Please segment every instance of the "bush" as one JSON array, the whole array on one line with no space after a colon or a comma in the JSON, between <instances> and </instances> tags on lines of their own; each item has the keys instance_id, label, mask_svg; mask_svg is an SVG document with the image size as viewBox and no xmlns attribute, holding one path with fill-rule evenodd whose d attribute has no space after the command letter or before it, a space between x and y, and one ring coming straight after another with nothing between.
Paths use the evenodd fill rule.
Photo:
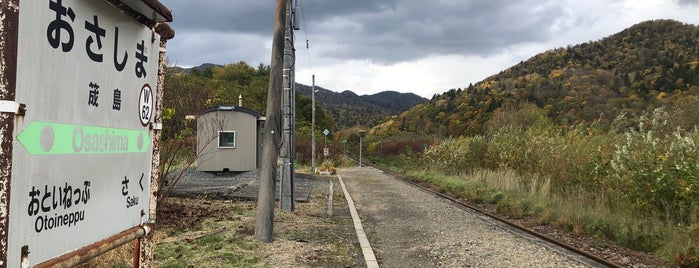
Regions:
<instances>
[{"instance_id":1,"label":"bush","mask_svg":"<svg viewBox=\"0 0 699 268\"><path fill-rule=\"evenodd\" d=\"M449 139L436 146L432 146L425 154L423 158L431 167L431 168L440 170L448 174L456 175L469 172L476 166L470 161L474 158L469 157L469 147L471 139L470 137L460 137L462 138Z\"/></svg>"},{"instance_id":2,"label":"bush","mask_svg":"<svg viewBox=\"0 0 699 268\"><path fill-rule=\"evenodd\" d=\"M695 128L692 134L677 130L671 133L664 133L662 130L667 123L666 114L657 110L650 117L642 119L637 130L631 130L625 134L625 140L622 144L618 145L611 161L613 186L633 203L638 213L645 216L657 217L669 222L689 224L697 220L699 200L699 138L699 131Z\"/></svg>"}]
</instances>

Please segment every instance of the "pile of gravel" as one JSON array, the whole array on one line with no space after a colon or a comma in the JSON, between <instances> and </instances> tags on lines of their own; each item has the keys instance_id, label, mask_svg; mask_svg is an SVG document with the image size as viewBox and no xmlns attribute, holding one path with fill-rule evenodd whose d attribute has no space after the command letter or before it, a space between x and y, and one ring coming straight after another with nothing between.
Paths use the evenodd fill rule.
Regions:
<instances>
[{"instance_id":1,"label":"pile of gravel","mask_svg":"<svg viewBox=\"0 0 699 268\"><path fill-rule=\"evenodd\" d=\"M232 199L241 199L256 200L258 195L260 170L258 169L247 172L204 172L198 171L194 168L187 168L189 169L175 171L168 174L168 183L174 184L170 196L201 198ZM307 201L313 186L320 181L312 175L295 173L295 189L294 193L296 201ZM276 185L278 190L279 182L277 181Z\"/></svg>"},{"instance_id":2,"label":"pile of gravel","mask_svg":"<svg viewBox=\"0 0 699 268\"><path fill-rule=\"evenodd\" d=\"M217 173L196 171L195 167L184 170L177 170L168 174L168 183L174 184L170 195L182 197L203 197L227 199L232 199L237 198L236 192L245 187L251 184L256 183L259 177L259 169L248 172L239 173L235 172L223 172Z\"/></svg>"}]
</instances>

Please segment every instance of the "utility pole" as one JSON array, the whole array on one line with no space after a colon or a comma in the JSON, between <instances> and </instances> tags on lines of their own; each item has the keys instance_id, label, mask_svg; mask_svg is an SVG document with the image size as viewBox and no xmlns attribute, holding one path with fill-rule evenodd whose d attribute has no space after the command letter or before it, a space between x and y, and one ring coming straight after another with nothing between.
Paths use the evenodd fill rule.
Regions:
<instances>
[{"instance_id":1,"label":"utility pole","mask_svg":"<svg viewBox=\"0 0 699 268\"><path fill-rule=\"evenodd\" d=\"M264 128L263 139L262 159L259 183L259 187L255 231L255 237L260 241L269 243L273 241L273 227L275 195L275 187L277 160L279 156L281 127L281 89L283 85L282 77L283 69L284 39L284 23L286 20L286 6L287 0L276 0L276 6L271 58L267 105L266 112L266 120Z\"/></svg>"},{"instance_id":2,"label":"utility pole","mask_svg":"<svg viewBox=\"0 0 699 268\"><path fill-rule=\"evenodd\" d=\"M281 164L280 174L281 182L279 192L280 208L285 211L294 211L294 161L295 141L293 136L294 132L294 78L295 54L293 29L295 28L293 24L293 7L292 0L287 0L285 27L283 73L283 85L281 106L283 117L282 125L283 129L282 131Z\"/></svg>"},{"instance_id":3,"label":"utility pole","mask_svg":"<svg viewBox=\"0 0 699 268\"><path fill-rule=\"evenodd\" d=\"M359 159L359 167L362 167L362 141L363 137L361 135L360 137L360 142Z\"/></svg>"},{"instance_id":4,"label":"utility pole","mask_svg":"<svg viewBox=\"0 0 699 268\"><path fill-rule=\"evenodd\" d=\"M312 172L315 173L316 167L316 152L315 133L315 81L315 75L312 75Z\"/></svg>"},{"instance_id":5,"label":"utility pole","mask_svg":"<svg viewBox=\"0 0 699 268\"><path fill-rule=\"evenodd\" d=\"M362 144L364 136L365 138L366 132L365 130L359 130L358 134L359 136L360 141L359 148L359 167L362 167L362 149L363 145Z\"/></svg>"}]
</instances>

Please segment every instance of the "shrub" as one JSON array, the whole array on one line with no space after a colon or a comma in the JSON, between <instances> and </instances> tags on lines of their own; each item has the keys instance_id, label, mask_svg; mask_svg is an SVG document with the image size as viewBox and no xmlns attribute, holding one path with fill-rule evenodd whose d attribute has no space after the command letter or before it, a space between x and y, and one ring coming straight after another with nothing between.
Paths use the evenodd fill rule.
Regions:
<instances>
[{"instance_id":1,"label":"shrub","mask_svg":"<svg viewBox=\"0 0 699 268\"><path fill-rule=\"evenodd\" d=\"M688 224L697 220L697 205L699 205L699 143L699 133L696 129L691 133L687 133L677 130L671 133L664 133L660 131L667 121L663 120L664 113L657 111L639 123L639 128L625 133L625 141L618 145L611 161L613 185L633 203L638 213L642 215L658 217L666 221Z\"/></svg>"},{"instance_id":2,"label":"shrub","mask_svg":"<svg viewBox=\"0 0 699 268\"><path fill-rule=\"evenodd\" d=\"M433 169L437 169L449 174L454 174L452 175L460 174L471 171L473 167L468 154L469 150L469 145L471 138L467 137L463 137L459 138L451 139L446 140L440 144L431 147L425 154L423 158Z\"/></svg>"}]
</instances>

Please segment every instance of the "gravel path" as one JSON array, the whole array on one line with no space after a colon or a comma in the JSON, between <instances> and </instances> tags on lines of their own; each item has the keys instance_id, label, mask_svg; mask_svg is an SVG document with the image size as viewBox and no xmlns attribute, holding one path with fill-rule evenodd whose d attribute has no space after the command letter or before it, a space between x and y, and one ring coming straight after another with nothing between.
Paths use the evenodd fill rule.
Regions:
<instances>
[{"instance_id":1,"label":"gravel path","mask_svg":"<svg viewBox=\"0 0 699 268\"><path fill-rule=\"evenodd\" d=\"M511 233L408 185L373 168L348 168L338 170L344 181L355 204L379 263L380 267L587 267L548 248Z\"/></svg>"}]
</instances>

